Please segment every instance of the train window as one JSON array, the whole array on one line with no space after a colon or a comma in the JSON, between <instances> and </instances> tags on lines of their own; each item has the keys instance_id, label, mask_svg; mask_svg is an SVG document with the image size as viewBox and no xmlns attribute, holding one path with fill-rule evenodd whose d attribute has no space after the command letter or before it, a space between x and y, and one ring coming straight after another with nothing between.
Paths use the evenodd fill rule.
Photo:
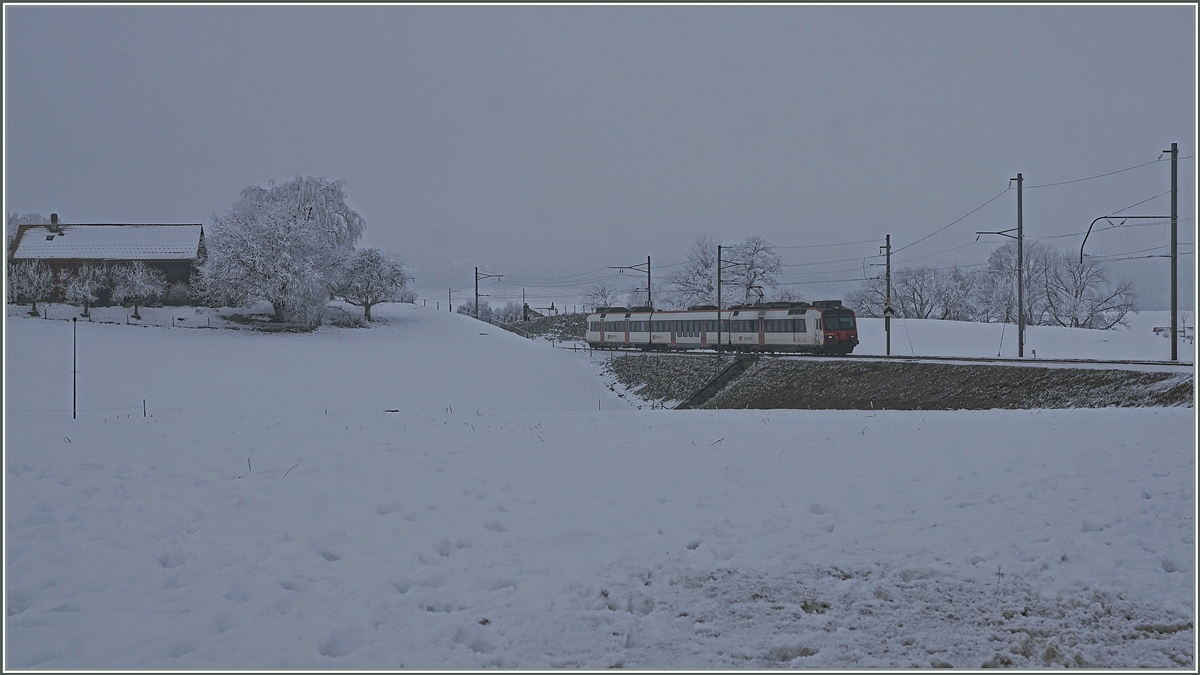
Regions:
<instances>
[{"instance_id":1,"label":"train window","mask_svg":"<svg viewBox=\"0 0 1200 675\"><path fill-rule=\"evenodd\" d=\"M821 329L821 320L818 316L815 320L815 330L820 331Z\"/></svg>"},{"instance_id":2,"label":"train window","mask_svg":"<svg viewBox=\"0 0 1200 675\"><path fill-rule=\"evenodd\" d=\"M806 325L806 320L802 318L800 319L796 319L795 321L797 325L796 332L805 333L807 332Z\"/></svg>"}]
</instances>

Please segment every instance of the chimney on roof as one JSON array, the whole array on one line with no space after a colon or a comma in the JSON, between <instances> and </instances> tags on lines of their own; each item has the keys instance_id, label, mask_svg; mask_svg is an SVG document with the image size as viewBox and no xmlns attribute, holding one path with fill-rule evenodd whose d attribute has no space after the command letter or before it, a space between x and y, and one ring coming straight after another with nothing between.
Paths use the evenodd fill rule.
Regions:
<instances>
[{"instance_id":1,"label":"chimney on roof","mask_svg":"<svg viewBox=\"0 0 1200 675\"><path fill-rule=\"evenodd\" d=\"M53 233L58 232L58 213L51 213L51 222L49 226L49 231Z\"/></svg>"}]
</instances>

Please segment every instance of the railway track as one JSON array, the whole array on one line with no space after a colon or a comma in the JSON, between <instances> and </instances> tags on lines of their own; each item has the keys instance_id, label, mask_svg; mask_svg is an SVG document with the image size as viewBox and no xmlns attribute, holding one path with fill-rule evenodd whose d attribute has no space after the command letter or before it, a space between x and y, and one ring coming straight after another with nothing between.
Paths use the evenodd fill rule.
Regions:
<instances>
[{"instance_id":1,"label":"railway track","mask_svg":"<svg viewBox=\"0 0 1200 675\"><path fill-rule=\"evenodd\" d=\"M794 359L816 359L824 361L843 360L856 361L933 362L950 362L1030 366L1051 365L1075 365L1148 366L1165 367L1183 370L1192 370L1195 364L1182 362L1153 360L1130 360L1018 358L949 356L875 355L862 354L834 355L800 354L760 352L749 352L761 358ZM711 350L669 351L647 351L637 347L618 347L596 351L603 353L651 354L677 356L712 356L717 353ZM723 355L734 356L747 353L739 352L727 352ZM587 347L576 346L576 350L591 349ZM572 347L564 345L559 348L572 349Z\"/></svg>"}]
</instances>

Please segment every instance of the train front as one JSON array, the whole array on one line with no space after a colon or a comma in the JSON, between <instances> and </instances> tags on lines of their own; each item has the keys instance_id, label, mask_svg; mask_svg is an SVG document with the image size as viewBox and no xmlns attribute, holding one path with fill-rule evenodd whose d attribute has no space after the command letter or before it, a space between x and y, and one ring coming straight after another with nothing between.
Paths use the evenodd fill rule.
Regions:
<instances>
[{"instance_id":1,"label":"train front","mask_svg":"<svg viewBox=\"0 0 1200 675\"><path fill-rule=\"evenodd\" d=\"M835 354L849 354L859 342L855 315L853 311L841 306L840 301L825 301L828 305L823 309L822 322L822 329L824 341L824 352Z\"/></svg>"}]
</instances>

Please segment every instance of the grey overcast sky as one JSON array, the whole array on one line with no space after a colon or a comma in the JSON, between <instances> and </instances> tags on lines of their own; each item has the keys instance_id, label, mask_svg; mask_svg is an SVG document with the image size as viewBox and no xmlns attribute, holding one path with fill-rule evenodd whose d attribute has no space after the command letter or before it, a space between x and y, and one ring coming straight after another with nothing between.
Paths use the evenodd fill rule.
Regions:
<instances>
[{"instance_id":1,"label":"grey overcast sky","mask_svg":"<svg viewBox=\"0 0 1200 675\"><path fill-rule=\"evenodd\" d=\"M975 265L1003 240L973 233L1015 227L1015 189L940 233L913 244L1003 192L1018 171L1024 174L1025 234L1077 252L1090 220L1154 197L1126 214L1169 214L1169 161L1069 185L1035 188L1153 162L1174 141L1180 145L1180 181L1181 297L1190 309L1195 262L1196 6L517 6L7 6L4 10L6 211L58 213L64 222L202 222L227 209L244 187L303 174L346 179L350 204L368 220L363 244L395 251L414 268L423 297L444 300L447 288L471 292L473 267L508 277L480 287L500 302L527 287L536 304L569 303L609 266L636 265L651 255L657 281L683 260L693 238L704 233L731 243L756 234L780 246L790 282L810 299L836 296L868 273L886 233L892 234L895 264ZM1111 256L1163 254L1169 227L1113 228L1088 240L1089 252ZM1168 307L1168 261L1160 258L1110 262L1112 273L1134 279L1146 310ZM543 279L581 274L574 288Z\"/></svg>"}]
</instances>

